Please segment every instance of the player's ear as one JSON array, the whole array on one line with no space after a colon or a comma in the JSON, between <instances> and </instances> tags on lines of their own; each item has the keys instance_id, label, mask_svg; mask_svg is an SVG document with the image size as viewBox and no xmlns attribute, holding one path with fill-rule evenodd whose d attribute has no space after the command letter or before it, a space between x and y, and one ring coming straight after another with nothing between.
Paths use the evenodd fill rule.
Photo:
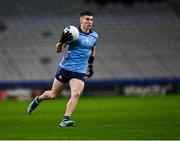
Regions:
<instances>
[{"instance_id":1,"label":"player's ear","mask_svg":"<svg viewBox=\"0 0 180 141\"><path fill-rule=\"evenodd\" d=\"M82 23L83 17L80 17L80 23Z\"/></svg>"}]
</instances>

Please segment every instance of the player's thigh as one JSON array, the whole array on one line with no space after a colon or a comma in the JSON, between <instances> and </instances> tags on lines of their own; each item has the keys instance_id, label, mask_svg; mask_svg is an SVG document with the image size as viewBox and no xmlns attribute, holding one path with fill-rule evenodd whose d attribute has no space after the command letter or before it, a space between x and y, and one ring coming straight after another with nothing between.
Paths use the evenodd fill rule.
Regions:
<instances>
[{"instance_id":1,"label":"player's thigh","mask_svg":"<svg viewBox=\"0 0 180 141\"><path fill-rule=\"evenodd\" d=\"M56 96L61 93L64 87L64 83L63 83L59 81L55 78L54 79L51 91L51 95Z\"/></svg>"},{"instance_id":2,"label":"player's thigh","mask_svg":"<svg viewBox=\"0 0 180 141\"><path fill-rule=\"evenodd\" d=\"M74 78L70 80L69 83L71 91L71 92L72 95L76 95L77 96L81 94L84 88L84 82L83 81L79 79Z\"/></svg>"}]
</instances>

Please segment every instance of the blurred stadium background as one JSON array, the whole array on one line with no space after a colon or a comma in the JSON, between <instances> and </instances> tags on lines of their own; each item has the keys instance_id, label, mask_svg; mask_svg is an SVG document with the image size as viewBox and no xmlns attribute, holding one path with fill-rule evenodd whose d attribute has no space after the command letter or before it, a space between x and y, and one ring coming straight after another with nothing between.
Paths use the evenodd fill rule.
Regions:
<instances>
[{"instance_id":1,"label":"blurred stadium background","mask_svg":"<svg viewBox=\"0 0 180 141\"><path fill-rule=\"evenodd\" d=\"M86 87L83 95L155 95L172 93L178 93L180 90L180 46L180 29L179 4L178 0L110 0L75 0L77 1L69 0L0 0L0 79L1 99L5 98L8 94L13 97L17 94L21 93L22 98L27 98L33 95L38 95L45 89L50 88L55 72L57 66L62 55L55 54L55 45L59 40L63 28L68 25L74 25L78 26L79 12L85 9L91 10L95 14L94 28L99 34L100 38L97 50L97 55L95 63L95 76L91 79L87 80ZM65 90L64 92L65 96L69 92Z\"/></svg>"},{"instance_id":2,"label":"blurred stadium background","mask_svg":"<svg viewBox=\"0 0 180 141\"><path fill-rule=\"evenodd\" d=\"M180 114L179 109L180 105L179 101L180 97L180 46L180 4L179 0L0 0L0 139L180 139ZM83 95L72 118L78 123L73 128L65 129L58 128L58 121L62 118L66 104L68 98L63 98L52 101L43 102L32 116L27 115L26 110L31 100L34 96L39 95L46 89L50 89L56 69L62 55L55 52L55 46L59 39L64 26L71 25L79 26L79 12L86 9L94 12L94 25L93 29L99 33L100 39L97 48L97 52L94 69L95 73L93 78L87 80ZM65 96L69 96L69 89L67 86L61 95ZM10 99L25 99L20 101Z\"/></svg>"}]
</instances>

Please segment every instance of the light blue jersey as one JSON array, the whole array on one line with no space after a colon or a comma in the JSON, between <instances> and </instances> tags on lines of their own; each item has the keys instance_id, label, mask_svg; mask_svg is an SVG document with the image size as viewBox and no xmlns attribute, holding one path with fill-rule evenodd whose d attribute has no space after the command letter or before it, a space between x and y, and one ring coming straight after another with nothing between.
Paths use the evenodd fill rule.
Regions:
<instances>
[{"instance_id":1,"label":"light blue jersey","mask_svg":"<svg viewBox=\"0 0 180 141\"><path fill-rule=\"evenodd\" d=\"M64 55L60 64L61 67L67 70L74 72L82 73L86 73L87 68L88 64L88 60L91 54L92 48L96 45L98 38L98 34L95 32L91 30L90 31L89 33L84 33L79 27L79 33L80 31L79 38L77 40L72 42L67 45L68 49L66 53Z\"/></svg>"}]
</instances>

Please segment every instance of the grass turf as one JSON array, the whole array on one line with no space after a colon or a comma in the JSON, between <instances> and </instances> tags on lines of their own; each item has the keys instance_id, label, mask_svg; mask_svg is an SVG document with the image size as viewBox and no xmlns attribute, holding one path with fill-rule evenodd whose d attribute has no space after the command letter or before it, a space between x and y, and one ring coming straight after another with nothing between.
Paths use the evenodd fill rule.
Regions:
<instances>
[{"instance_id":1,"label":"grass turf","mask_svg":"<svg viewBox=\"0 0 180 141\"><path fill-rule=\"evenodd\" d=\"M129 139L129 140L134 139L142 140L149 139L154 140L167 139L180 139L180 101L180 96L167 96L163 97L89 97L81 97L72 118L76 123L74 127L64 128L60 128L58 125L63 116L64 111L66 106L67 99L59 99L52 101L43 101L40 105L32 115L28 115L26 111L30 101L15 101L9 100L0 102L0 139L45 139L52 139L61 139L65 140L72 139L103 139L112 140L116 139L120 140Z\"/></svg>"}]
</instances>

